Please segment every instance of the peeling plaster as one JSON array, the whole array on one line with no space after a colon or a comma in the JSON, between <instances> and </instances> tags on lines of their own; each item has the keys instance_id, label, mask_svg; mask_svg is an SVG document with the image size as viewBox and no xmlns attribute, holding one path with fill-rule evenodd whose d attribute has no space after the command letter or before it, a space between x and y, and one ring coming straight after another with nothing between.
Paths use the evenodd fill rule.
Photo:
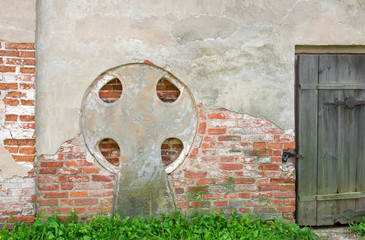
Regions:
<instances>
[{"instance_id":1,"label":"peeling plaster","mask_svg":"<svg viewBox=\"0 0 365 240\"><path fill-rule=\"evenodd\" d=\"M24 177L28 175L29 169L25 166L16 162L10 154L4 147L2 143L5 138L12 138L12 134L10 130L4 128L4 124L6 111L6 106L2 101L7 94L7 91L1 91L0 94L0 149L0 172L2 177L5 178L10 178L14 176ZM5 135L1 133L6 132Z\"/></svg>"},{"instance_id":2,"label":"peeling plaster","mask_svg":"<svg viewBox=\"0 0 365 240\"><path fill-rule=\"evenodd\" d=\"M209 39L214 39L218 38L224 39L230 36L237 28L237 23L229 19L209 16L189 16L191 17L172 23L172 34L179 44L184 44L190 41Z\"/></svg>"}]
</instances>

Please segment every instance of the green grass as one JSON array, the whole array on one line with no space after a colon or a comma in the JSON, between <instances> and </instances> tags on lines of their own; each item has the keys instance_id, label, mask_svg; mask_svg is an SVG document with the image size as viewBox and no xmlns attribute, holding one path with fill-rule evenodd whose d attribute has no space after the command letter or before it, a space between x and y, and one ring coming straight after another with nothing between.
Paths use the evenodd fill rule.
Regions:
<instances>
[{"instance_id":1,"label":"green grass","mask_svg":"<svg viewBox=\"0 0 365 240\"><path fill-rule=\"evenodd\" d=\"M355 232L357 236L358 236L365 239L365 219L364 217L360 223L350 223L349 226L351 227L349 227L351 231Z\"/></svg>"},{"instance_id":2,"label":"green grass","mask_svg":"<svg viewBox=\"0 0 365 240\"><path fill-rule=\"evenodd\" d=\"M5 239L10 240L19 239L23 240L30 239L78 239L83 240L100 239L104 240L127 239L207 239L237 240L235 239L268 239L273 240L278 239L282 240L291 239L299 240L303 239L317 239L309 228L300 228L295 224L286 224L281 220L268 221L252 217L249 213L243 216L239 216L234 213L228 219L222 214L211 213L202 215L195 213L189 219L178 212L159 218L151 216L145 219L141 218L137 218L131 219L127 217L121 220L118 216L111 219L106 217L95 217L91 220L86 222L81 222L77 220L76 214L72 212L69 220L65 221L61 221L57 214L46 219L45 217L37 218L34 223L30 225L22 222L17 222L12 230L7 229L6 226L0 231L0 239Z\"/></svg>"}]
</instances>

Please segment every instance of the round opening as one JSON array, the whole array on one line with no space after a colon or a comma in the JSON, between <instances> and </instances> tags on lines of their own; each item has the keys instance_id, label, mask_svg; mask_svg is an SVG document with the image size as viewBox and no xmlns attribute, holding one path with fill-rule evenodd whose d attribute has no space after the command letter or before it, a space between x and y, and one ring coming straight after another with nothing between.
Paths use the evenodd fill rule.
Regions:
<instances>
[{"instance_id":1,"label":"round opening","mask_svg":"<svg viewBox=\"0 0 365 240\"><path fill-rule=\"evenodd\" d=\"M162 143L161 148L161 156L164 167L166 167L176 160L179 156L181 153L183 149L183 144L180 139L174 138L168 138Z\"/></svg>"},{"instance_id":2,"label":"round opening","mask_svg":"<svg viewBox=\"0 0 365 240\"><path fill-rule=\"evenodd\" d=\"M98 146L99 148L99 150L106 160L111 164L116 167L119 167L120 165L120 148L117 142L110 138L106 138L101 141L100 141Z\"/></svg>"},{"instance_id":3,"label":"round opening","mask_svg":"<svg viewBox=\"0 0 365 240\"><path fill-rule=\"evenodd\" d=\"M123 88L120 80L116 78L114 78L104 85L99 91L99 98L103 101L107 103L112 103L117 101L121 96Z\"/></svg>"},{"instance_id":4,"label":"round opening","mask_svg":"<svg viewBox=\"0 0 365 240\"><path fill-rule=\"evenodd\" d=\"M170 103L175 102L178 98L180 94L180 91L175 85L165 78L161 78L157 84L156 88L157 94L160 100L164 102Z\"/></svg>"}]
</instances>

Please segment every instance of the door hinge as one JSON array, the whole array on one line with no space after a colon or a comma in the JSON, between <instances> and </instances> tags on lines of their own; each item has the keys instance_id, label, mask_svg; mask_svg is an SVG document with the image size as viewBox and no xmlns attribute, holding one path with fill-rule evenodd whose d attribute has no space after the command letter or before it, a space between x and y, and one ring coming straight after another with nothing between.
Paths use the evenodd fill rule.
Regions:
<instances>
[{"instance_id":1,"label":"door hinge","mask_svg":"<svg viewBox=\"0 0 365 240\"><path fill-rule=\"evenodd\" d=\"M283 162L287 162L289 158L292 158L301 159L305 157L300 154L288 152L283 152L282 156L282 160Z\"/></svg>"}]
</instances>

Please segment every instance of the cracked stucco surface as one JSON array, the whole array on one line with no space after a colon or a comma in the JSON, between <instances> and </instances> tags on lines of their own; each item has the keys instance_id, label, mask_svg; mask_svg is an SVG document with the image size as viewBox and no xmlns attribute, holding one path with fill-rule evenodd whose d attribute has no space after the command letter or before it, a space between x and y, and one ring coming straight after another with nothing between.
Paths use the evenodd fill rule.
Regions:
<instances>
[{"instance_id":1,"label":"cracked stucco surface","mask_svg":"<svg viewBox=\"0 0 365 240\"><path fill-rule=\"evenodd\" d=\"M82 98L88 86L98 75L106 70L119 65L134 62L141 62L146 59L159 66L170 65L171 71L190 88L197 102L202 103L207 108L225 108L238 112L266 118L284 129L294 129L294 57L296 45L365 45L365 2L358 0L325 0L321 1L301 0L223 0L152 1L82 0L72 0L66 1L48 0L39 2L37 12L38 16L37 69L37 154L47 153L52 155L65 140L72 138L79 132L78 119Z\"/></svg>"}]
</instances>

